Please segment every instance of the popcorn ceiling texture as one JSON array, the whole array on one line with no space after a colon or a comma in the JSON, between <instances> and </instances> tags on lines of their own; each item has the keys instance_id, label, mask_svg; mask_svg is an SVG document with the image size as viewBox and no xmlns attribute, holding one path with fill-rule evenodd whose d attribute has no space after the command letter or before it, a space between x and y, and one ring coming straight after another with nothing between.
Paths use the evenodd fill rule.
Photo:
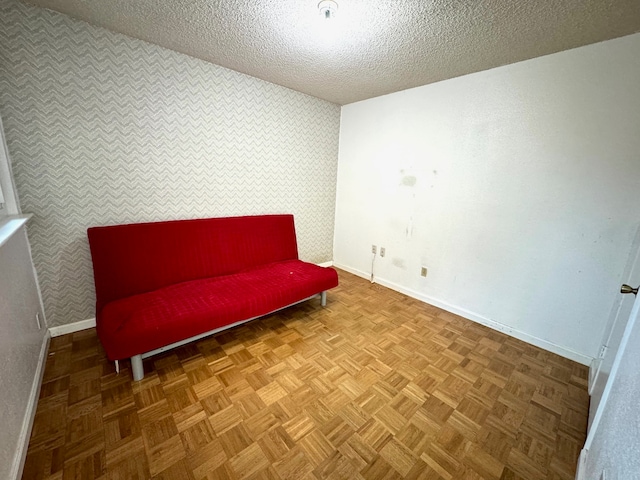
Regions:
<instances>
[{"instance_id":1,"label":"popcorn ceiling texture","mask_svg":"<svg viewBox=\"0 0 640 480\"><path fill-rule=\"evenodd\" d=\"M95 24L339 104L344 104L626 35L640 31L640 0L477 0L464 2L447 0L340 0L337 17L327 24L318 16L317 0L176 0L160 2L153 0L24 0L30 3L56 10Z\"/></svg>"},{"instance_id":2,"label":"popcorn ceiling texture","mask_svg":"<svg viewBox=\"0 0 640 480\"><path fill-rule=\"evenodd\" d=\"M22 210L35 215L28 228L49 327L94 317L94 287L86 230L89 226L154 220L268 213L294 213L301 259L317 263L332 260L336 178L340 111L339 106L187 56L84 23L61 14L10 0L0 0L0 107Z\"/></svg>"}]
</instances>

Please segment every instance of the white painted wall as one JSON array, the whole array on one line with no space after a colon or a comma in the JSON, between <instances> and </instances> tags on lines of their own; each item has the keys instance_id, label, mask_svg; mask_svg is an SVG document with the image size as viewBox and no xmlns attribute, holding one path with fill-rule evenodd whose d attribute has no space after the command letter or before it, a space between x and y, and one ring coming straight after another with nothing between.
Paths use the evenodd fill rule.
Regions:
<instances>
[{"instance_id":1,"label":"white painted wall","mask_svg":"<svg viewBox=\"0 0 640 480\"><path fill-rule=\"evenodd\" d=\"M25 227L19 216L20 210L11 172L11 165L4 137L3 125L0 118L0 183L4 194L6 215L0 214L0 479L17 479L21 476L42 376L45 355L47 350L49 335L45 325L42 304ZM36 313L40 316L40 327L36 321Z\"/></svg>"},{"instance_id":2,"label":"white painted wall","mask_svg":"<svg viewBox=\"0 0 640 480\"><path fill-rule=\"evenodd\" d=\"M23 463L40 385L41 376L48 339L29 250L29 246L24 226L0 247L0 386L0 427L0 479L18 479ZM36 313L40 314L42 328L38 328L35 317Z\"/></svg>"},{"instance_id":3,"label":"white painted wall","mask_svg":"<svg viewBox=\"0 0 640 480\"><path fill-rule=\"evenodd\" d=\"M584 363L596 354L640 216L640 33L630 36L344 106L341 121L334 255L334 264L368 276L371 266L371 244L386 247L387 257L376 259L375 273L378 281ZM427 279L419 276L421 264L429 268Z\"/></svg>"}]
</instances>

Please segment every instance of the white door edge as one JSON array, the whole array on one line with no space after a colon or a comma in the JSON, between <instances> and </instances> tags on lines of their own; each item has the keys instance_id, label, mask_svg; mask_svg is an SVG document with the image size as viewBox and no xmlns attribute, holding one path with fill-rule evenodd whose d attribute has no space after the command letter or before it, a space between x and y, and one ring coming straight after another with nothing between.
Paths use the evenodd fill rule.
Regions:
<instances>
[{"instance_id":1,"label":"white door edge","mask_svg":"<svg viewBox=\"0 0 640 480\"><path fill-rule=\"evenodd\" d=\"M595 414L593 422L589 429L583 450L589 450L595 436L605 408L607 401L612 389L614 381L617 375L622 358L625 351L632 331L635 326L636 320L639 314L640 306L640 298L636 297L634 304L617 352L612 367L611 372L608 378L600 401Z\"/></svg>"},{"instance_id":2,"label":"white door edge","mask_svg":"<svg viewBox=\"0 0 640 480\"><path fill-rule=\"evenodd\" d=\"M575 480L582 480L585 478L586 464L588 453L588 449L583 448L580 453L577 466L577 470Z\"/></svg>"},{"instance_id":3,"label":"white door edge","mask_svg":"<svg viewBox=\"0 0 640 480\"><path fill-rule=\"evenodd\" d=\"M589 367L588 390L588 394L591 395L593 391L593 388L595 384L595 380L600 370L602 363L603 358L594 358L591 363Z\"/></svg>"},{"instance_id":4,"label":"white door edge","mask_svg":"<svg viewBox=\"0 0 640 480\"><path fill-rule=\"evenodd\" d=\"M608 366L611 356L616 356L622 344L612 345L614 330L618 323L628 320L628 317L621 319L620 316L623 305L625 295L618 295L611 309L598 354L595 362L592 362L589 374L588 393L592 398L592 405L598 406L604 399L604 389L613 372L609 370L607 378L602 378L606 358ZM637 278L640 274L640 225L636 231L631 244L622 276L619 283L624 283L632 281L632 277ZM595 413L590 409L588 431L590 431L595 422ZM601 396L597 397L600 390L602 392Z\"/></svg>"}]
</instances>

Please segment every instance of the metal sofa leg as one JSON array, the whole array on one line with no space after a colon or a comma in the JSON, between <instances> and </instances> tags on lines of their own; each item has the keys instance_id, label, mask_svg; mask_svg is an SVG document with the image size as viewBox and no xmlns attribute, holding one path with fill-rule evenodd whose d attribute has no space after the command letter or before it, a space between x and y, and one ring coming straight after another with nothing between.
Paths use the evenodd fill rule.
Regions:
<instances>
[{"instance_id":1,"label":"metal sofa leg","mask_svg":"<svg viewBox=\"0 0 640 480\"><path fill-rule=\"evenodd\" d=\"M134 381L138 381L143 379L144 375L144 370L143 363L141 355L136 355L131 358L131 363Z\"/></svg>"},{"instance_id":2,"label":"metal sofa leg","mask_svg":"<svg viewBox=\"0 0 640 480\"><path fill-rule=\"evenodd\" d=\"M321 292L321 306L324 307L326 306L327 294L327 293L328 292L325 291Z\"/></svg>"}]
</instances>

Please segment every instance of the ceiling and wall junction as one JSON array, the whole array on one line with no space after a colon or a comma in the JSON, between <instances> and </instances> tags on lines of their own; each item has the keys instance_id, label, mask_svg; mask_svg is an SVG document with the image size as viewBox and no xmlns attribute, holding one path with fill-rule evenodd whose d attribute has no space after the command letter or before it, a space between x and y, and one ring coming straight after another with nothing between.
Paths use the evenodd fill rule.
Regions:
<instances>
[{"instance_id":1,"label":"ceiling and wall junction","mask_svg":"<svg viewBox=\"0 0 640 480\"><path fill-rule=\"evenodd\" d=\"M466 1L436 0L340 0L337 15L327 23L319 16L317 0L175 0L162 2L145 0L25 0L29 3L54 10L91 23L341 105L622 36L640 31L640 3L636 0L560 0L538 1L489 0Z\"/></svg>"}]
</instances>

